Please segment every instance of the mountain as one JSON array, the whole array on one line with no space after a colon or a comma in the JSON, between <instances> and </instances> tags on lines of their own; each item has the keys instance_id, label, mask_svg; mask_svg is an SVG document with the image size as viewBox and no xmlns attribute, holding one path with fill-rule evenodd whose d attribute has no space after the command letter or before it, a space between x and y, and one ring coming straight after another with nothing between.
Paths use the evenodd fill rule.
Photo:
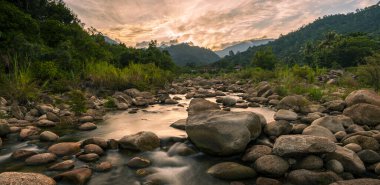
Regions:
<instances>
[{"instance_id":1,"label":"mountain","mask_svg":"<svg viewBox=\"0 0 380 185\"><path fill-rule=\"evenodd\" d=\"M249 65L256 52L264 48L271 47L276 57L288 64L301 63L302 61L300 58L304 48L308 43L312 43L323 39L327 33L332 32L340 34L346 34L359 32L374 36L380 35L380 6L377 4L355 12L346 14L341 14L325 16L314 21L313 23L303 26L297 30L286 35L281 35L278 39L263 46L250 47L247 51L236 54L233 56L228 56L213 64L213 66L223 68L227 67L231 68L237 65Z\"/></svg>"},{"instance_id":2,"label":"mountain","mask_svg":"<svg viewBox=\"0 0 380 185\"><path fill-rule=\"evenodd\" d=\"M209 49L196 46L193 46L187 43L181 43L183 44L172 45L167 47L167 46L163 47L162 50L167 50L173 59L173 60L177 65L182 66L197 66L209 64L213 62L217 61L221 58L211 50Z\"/></svg>"},{"instance_id":3,"label":"mountain","mask_svg":"<svg viewBox=\"0 0 380 185\"><path fill-rule=\"evenodd\" d=\"M116 45L120 43L112 39L107 36L104 36L104 39L106 43L113 45Z\"/></svg>"},{"instance_id":4,"label":"mountain","mask_svg":"<svg viewBox=\"0 0 380 185\"><path fill-rule=\"evenodd\" d=\"M234 53L243 52L247 50L249 48L253 46L257 46L264 45L272 41L274 41L274 39L261 39L259 40L252 40L244 41L234 45L228 47L222 50L217 51L215 52L218 56L223 57L229 55L230 51L233 51Z\"/></svg>"}]
</instances>

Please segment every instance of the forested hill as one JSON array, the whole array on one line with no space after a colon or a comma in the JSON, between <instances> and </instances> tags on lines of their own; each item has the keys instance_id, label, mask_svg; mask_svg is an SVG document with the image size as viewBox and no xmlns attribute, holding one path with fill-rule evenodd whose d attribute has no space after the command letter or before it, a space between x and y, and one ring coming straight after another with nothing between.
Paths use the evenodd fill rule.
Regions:
<instances>
[{"instance_id":1,"label":"forested hill","mask_svg":"<svg viewBox=\"0 0 380 185\"><path fill-rule=\"evenodd\" d=\"M380 34L380 5L376 5L360 10L354 13L325 16L314 21L314 22L302 27L295 31L283 36L276 40L264 46L259 46L250 48L246 51L232 56L228 56L212 65L225 68L234 66L238 64L243 65L247 65L251 63L253 57L257 51L267 47L271 47L275 55L286 63L300 63L304 62L299 54L303 52L303 48L308 44L324 38L327 33L331 32L335 32L339 34L345 34L358 32L365 33L369 36L375 36Z\"/></svg>"},{"instance_id":2,"label":"forested hill","mask_svg":"<svg viewBox=\"0 0 380 185\"><path fill-rule=\"evenodd\" d=\"M220 57L211 50L209 49L196 46L190 46L190 45L186 43L181 43L183 44L174 45L164 48L164 50L167 50L170 54L172 56L173 60L177 65L182 66L197 66L209 64L216 61L220 59Z\"/></svg>"}]
</instances>

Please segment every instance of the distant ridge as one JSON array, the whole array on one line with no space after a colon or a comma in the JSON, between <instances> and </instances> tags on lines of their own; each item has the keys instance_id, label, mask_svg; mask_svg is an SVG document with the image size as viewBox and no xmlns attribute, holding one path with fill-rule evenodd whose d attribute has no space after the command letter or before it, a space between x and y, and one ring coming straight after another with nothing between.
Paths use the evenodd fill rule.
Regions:
<instances>
[{"instance_id":1,"label":"distant ridge","mask_svg":"<svg viewBox=\"0 0 380 185\"><path fill-rule=\"evenodd\" d=\"M243 52L247 50L249 47L256 46L264 45L272 41L274 41L274 39L260 39L258 40L254 40L244 41L234 45L228 47L222 50L216 51L215 52L218 56L223 57L229 55L230 51L233 51L235 53L239 52Z\"/></svg>"}]
</instances>

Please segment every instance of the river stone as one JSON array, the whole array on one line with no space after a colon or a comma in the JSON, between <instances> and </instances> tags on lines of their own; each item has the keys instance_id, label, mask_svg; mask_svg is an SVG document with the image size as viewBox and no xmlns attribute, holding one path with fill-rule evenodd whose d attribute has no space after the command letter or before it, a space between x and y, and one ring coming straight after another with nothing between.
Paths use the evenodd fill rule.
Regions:
<instances>
[{"instance_id":1,"label":"river stone","mask_svg":"<svg viewBox=\"0 0 380 185\"><path fill-rule=\"evenodd\" d=\"M278 177L282 176L286 173L289 168L289 165L287 161L278 156L274 155L266 155L259 158L255 161L254 166L255 170L259 173L271 176Z\"/></svg>"},{"instance_id":2,"label":"river stone","mask_svg":"<svg viewBox=\"0 0 380 185\"><path fill-rule=\"evenodd\" d=\"M85 145L84 148L84 152L87 153L95 153L99 155L102 155L104 152L102 148L97 145L93 144L87 144L89 145Z\"/></svg>"},{"instance_id":3,"label":"river stone","mask_svg":"<svg viewBox=\"0 0 380 185\"><path fill-rule=\"evenodd\" d=\"M356 153L362 150L362 147L359 145L355 143L350 143L344 146L344 147L355 152Z\"/></svg>"},{"instance_id":4,"label":"river stone","mask_svg":"<svg viewBox=\"0 0 380 185\"><path fill-rule=\"evenodd\" d=\"M31 138L33 136L37 135L39 131L39 129L35 128L24 128L23 130L22 128L19 134L19 136L21 140L25 140Z\"/></svg>"},{"instance_id":5,"label":"river stone","mask_svg":"<svg viewBox=\"0 0 380 185\"><path fill-rule=\"evenodd\" d=\"M76 163L72 160L65 160L65 161L55 164L49 167L48 169L52 171L64 171L74 168L75 164Z\"/></svg>"},{"instance_id":6,"label":"river stone","mask_svg":"<svg viewBox=\"0 0 380 185\"><path fill-rule=\"evenodd\" d=\"M291 171L288 175L287 180L294 185L315 185L328 184L341 180L343 179L333 172L329 171L325 172L316 172L303 169L299 169L301 170L297 170Z\"/></svg>"},{"instance_id":7,"label":"river stone","mask_svg":"<svg viewBox=\"0 0 380 185\"><path fill-rule=\"evenodd\" d=\"M180 142L176 142L178 143L173 144L170 148L167 153L170 156L178 155L182 156L186 156L191 155L196 153L193 149L189 147L185 144Z\"/></svg>"},{"instance_id":8,"label":"river stone","mask_svg":"<svg viewBox=\"0 0 380 185\"><path fill-rule=\"evenodd\" d=\"M96 124L95 124L91 122L87 122L82 124L78 127L79 130L84 131L88 131L93 130L97 128Z\"/></svg>"},{"instance_id":9,"label":"river stone","mask_svg":"<svg viewBox=\"0 0 380 185\"><path fill-rule=\"evenodd\" d=\"M93 170L97 172L106 172L111 170L112 168L112 164L110 162L106 161L104 162L99 163L95 165L94 164Z\"/></svg>"},{"instance_id":10,"label":"river stone","mask_svg":"<svg viewBox=\"0 0 380 185\"><path fill-rule=\"evenodd\" d=\"M255 178L256 176L256 172L252 168L238 164L239 163L229 162L222 162L224 163L219 163L209 168L207 171L208 174L214 177L225 180L240 180L244 179Z\"/></svg>"},{"instance_id":11,"label":"river stone","mask_svg":"<svg viewBox=\"0 0 380 185\"><path fill-rule=\"evenodd\" d=\"M338 181L334 183L330 184L331 185L378 185L380 184L380 180L378 179L363 178L361 179L355 179L340 181Z\"/></svg>"},{"instance_id":12,"label":"river stone","mask_svg":"<svg viewBox=\"0 0 380 185\"><path fill-rule=\"evenodd\" d=\"M263 130L265 134L266 134L269 136L274 136L279 137L277 136L289 134L292 130L292 125L290 125L290 123L284 120L280 120L278 121L274 121L267 124L265 126Z\"/></svg>"},{"instance_id":13,"label":"river stone","mask_svg":"<svg viewBox=\"0 0 380 185\"><path fill-rule=\"evenodd\" d=\"M16 160L28 158L29 157L37 154L37 152L28 150L19 149L19 150L14 151L11 156L11 158Z\"/></svg>"},{"instance_id":14,"label":"river stone","mask_svg":"<svg viewBox=\"0 0 380 185\"><path fill-rule=\"evenodd\" d=\"M127 166L131 167L132 168L143 168L147 167L151 165L151 161L148 159L141 157L135 157L131 159L127 162Z\"/></svg>"},{"instance_id":15,"label":"river stone","mask_svg":"<svg viewBox=\"0 0 380 185\"><path fill-rule=\"evenodd\" d=\"M264 145L255 145L253 146L247 150L245 154L242 158L243 161L248 162L253 162L257 160L259 158L266 155L270 155L272 152L272 148L269 147Z\"/></svg>"},{"instance_id":16,"label":"river stone","mask_svg":"<svg viewBox=\"0 0 380 185\"><path fill-rule=\"evenodd\" d=\"M64 156L73 155L79 152L80 152L80 143L72 142L65 142L61 143L55 144L48 148L48 151L55 154L59 156Z\"/></svg>"},{"instance_id":17,"label":"river stone","mask_svg":"<svg viewBox=\"0 0 380 185\"><path fill-rule=\"evenodd\" d=\"M83 123L90 122L94 121L94 118L91 116L84 116L79 118L79 122Z\"/></svg>"},{"instance_id":18,"label":"river stone","mask_svg":"<svg viewBox=\"0 0 380 185\"><path fill-rule=\"evenodd\" d=\"M356 104L350 107L345 109L343 113L347 116L351 118L356 124L372 126L377 126L380 122L380 106L377 106L369 104L359 103L361 104Z\"/></svg>"},{"instance_id":19,"label":"river stone","mask_svg":"<svg viewBox=\"0 0 380 185\"><path fill-rule=\"evenodd\" d=\"M281 109L279 110L275 113L274 118L276 120L283 120L292 121L297 120L298 116L295 112L288 110Z\"/></svg>"},{"instance_id":20,"label":"river stone","mask_svg":"<svg viewBox=\"0 0 380 185\"><path fill-rule=\"evenodd\" d=\"M283 184L279 181L278 180L264 177L258 177L256 180L256 185L281 185Z\"/></svg>"},{"instance_id":21,"label":"river stone","mask_svg":"<svg viewBox=\"0 0 380 185\"><path fill-rule=\"evenodd\" d=\"M41 133L40 136L40 140L42 141L46 141L50 142L57 141L59 137L58 135L50 131L45 131Z\"/></svg>"},{"instance_id":22,"label":"river stone","mask_svg":"<svg viewBox=\"0 0 380 185\"><path fill-rule=\"evenodd\" d=\"M357 154L362 161L366 163L371 163L369 164L375 163L380 161L380 155L376 152L372 150L363 150L357 153Z\"/></svg>"},{"instance_id":23,"label":"river stone","mask_svg":"<svg viewBox=\"0 0 380 185\"><path fill-rule=\"evenodd\" d=\"M186 129L186 123L187 119L181 119L171 124L170 126L177 129L184 130Z\"/></svg>"},{"instance_id":24,"label":"river stone","mask_svg":"<svg viewBox=\"0 0 380 185\"><path fill-rule=\"evenodd\" d=\"M97 161L99 159L99 155L95 153L90 153L86 154L83 154L77 157L78 159L82 161L89 162Z\"/></svg>"},{"instance_id":25,"label":"river stone","mask_svg":"<svg viewBox=\"0 0 380 185\"><path fill-rule=\"evenodd\" d=\"M58 158L57 157L55 154L51 153L40 153L42 154L37 154L27 158L25 161L26 164L29 165L37 165L46 164L54 161Z\"/></svg>"},{"instance_id":26,"label":"river stone","mask_svg":"<svg viewBox=\"0 0 380 185\"><path fill-rule=\"evenodd\" d=\"M310 104L310 101L309 101L304 97L300 95L295 95L291 96L287 96L285 97L278 103L277 108L280 109L284 109L289 110L291 109L297 112L300 112L302 107L306 106Z\"/></svg>"},{"instance_id":27,"label":"river stone","mask_svg":"<svg viewBox=\"0 0 380 185\"><path fill-rule=\"evenodd\" d=\"M222 100L222 104L225 106L231 107L236 105L237 101L235 98L231 97L223 97Z\"/></svg>"},{"instance_id":28,"label":"river stone","mask_svg":"<svg viewBox=\"0 0 380 185\"><path fill-rule=\"evenodd\" d=\"M90 144L94 144L99 146L104 149L106 149L108 146L108 144L106 140L102 138L98 137L95 137L87 139L80 145L84 146Z\"/></svg>"},{"instance_id":29,"label":"river stone","mask_svg":"<svg viewBox=\"0 0 380 185\"><path fill-rule=\"evenodd\" d=\"M313 121L312 124L312 125L316 125L324 127L328 129L332 132L335 133L341 131L345 131L343 125L350 125L354 124L351 118L344 116L326 116Z\"/></svg>"},{"instance_id":30,"label":"river stone","mask_svg":"<svg viewBox=\"0 0 380 185\"><path fill-rule=\"evenodd\" d=\"M334 134L331 131L324 127L316 125L311 125L304 129L302 133L303 135L307 135L318 136L328 138L330 141L334 142L338 142L337 141Z\"/></svg>"},{"instance_id":31,"label":"river stone","mask_svg":"<svg viewBox=\"0 0 380 185\"><path fill-rule=\"evenodd\" d=\"M347 105L345 101L343 100L332 100L334 101L330 101L323 104L327 109L327 110L332 111L337 111L342 112L346 106Z\"/></svg>"},{"instance_id":32,"label":"river stone","mask_svg":"<svg viewBox=\"0 0 380 185\"><path fill-rule=\"evenodd\" d=\"M3 185L56 185L56 182L51 178L45 175L36 173L32 173L14 172L4 172L0 174L0 184Z\"/></svg>"},{"instance_id":33,"label":"river stone","mask_svg":"<svg viewBox=\"0 0 380 185\"><path fill-rule=\"evenodd\" d=\"M346 145L350 143L354 143L359 145L363 148L361 149L368 149L375 150L375 151L379 149L379 144L377 140L372 137L368 136L360 135L356 135L349 137L342 140L342 142L345 146Z\"/></svg>"},{"instance_id":34,"label":"river stone","mask_svg":"<svg viewBox=\"0 0 380 185\"><path fill-rule=\"evenodd\" d=\"M2 139L0 137L0 147L2 147Z\"/></svg>"},{"instance_id":35,"label":"river stone","mask_svg":"<svg viewBox=\"0 0 380 185\"><path fill-rule=\"evenodd\" d=\"M363 162L356 153L351 150L345 148L340 146L337 146L336 150L334 152L330 153L327 154L326 157L327 160L331 160L334 159L340 162L343 166L345 170L345 171L350 172L354 174L360 174L364 173L366 169Z\"/></svg>"},{"instance_id":36,"label":"river stone","mask_svg":"<svg viewBox=\"0 0 380 185\"><path fill-rule=\"evenodd\" d=\"M342 164L337 160L329 160L326 164L326 169L334 172L338 174L340 174L344 172L344 168Z\"/></svg>"},{"instance_id":37,"label":"river stone","mask_svg":"<svg viewBox=\"0 0 380 185\"><path fill-rule=\"evenodd\" d=\"M309 126L305 124L294 124L292 125L292 129L291 133L296 134L302 134L303 130Z\"/></svg>"},{"instance_id":38,"label":"river stone","mask_svg":"<svg viewBox=\"0 0 380 185\"><path fill-rule=\"evenodd\" d=\"M341 140L348 135L347 134L345 131L338 131L340 132L336 132L334 135L337 140Z\"/></svg>"},{"instance_id":39,"label":"river stone","mask_svg":"<svg viewBox=\"0 0 380 185\"><path fill-rule=\"evenodd\" d=\"M46 115L47 119L54 122L60 122L60 118L55 114L51 112L47 112Z\"/></svg>"},{"instance_id":40,"label":"river stone","mask_svg":"<svg viewBox=\"0 0 380 185\"><path fill-rule=\"evenodd\" d=\"M187 120L186 131L189 138L200 150L206 153L214 155L225 156L240 153L244 150L249 142L257 138L261 132L261 124L260 117L256 114L252 112L238 112L216 111L208 111L194 115L190 115Z\"/></svg>"},{"instance_id":41,"label":"river stone","mask_svg":"<svg viewBox=\"0 0 380 185\"><path fill-rule=\"evenodd\" d=\"M4 121L5 122L1 122L0 120L0 137L1 137L5 136L11 132L9 125Z\"/></svg>"},{"instance_id":42,"label":"river stone","mask_svg":"<svg viewBox=\"0 0 380 185\"><path fill-rule=\"evenodd\" d=\"M357 104L363 103L370 104L378 106L380 106L380 97L376 92L369 90L358 90L352 92L347 96L345 100L348 106L351 106Z\"/></svg>"},{"instance_id":43,"label":"river stone","mask_svg":"<svg viewBox=\"0 0 380 185\"><path fill-rule=\"evenodd\" d=\"M310 155L302 159L296 163L295 168L296 169L316 170L322 169L323 165L323 160L319 157L314 155Z\"/></svg>"},{"instance_id":44,"label":"river stone","mask_svg":"<svg viewBox=\"0 0 380 185\"><path fill-rule=\"evenodd\" d=\"M79 185L84 185L90 179L92 174L92 170L87 168L80 168L65 172L55 176L54 179L57 181L65 181Z\"/></svg>"},{"instance_id":45,"label":"river stone","mask_svg":"<svg viewBox=\"0 0 380 185\"><path fill-rule=\"evenodd\" d=\"M336 147L335 143L324 137L305 135L283 135L276 139L273 149L273 153L280 156L306 155L311 154L316 154L334 152L336 148Z\"/></svg>"},{"instance_id":46,"label":"river stone","mask_svg":"<svg viewBox=\"0 0 380 185\"><path fill-rule=\"evenodd\" d=\"M160 140L157 135L152 132L148 132L144 131L131 135L129 135L125 136L118 141L120 145L120 147L124 149L128 149L140 151L150 151L155 149L156 148L160 147Z\"/></svg>"},{"instance_id":47,"label":"river stone","mask_svg":"<svg viewBox=\"0 0 380 185\"><path fill-rule=\"evenodd\" d=\"M220 108L217 104L201 98L196 98L191 100L189 105L188 110L189 115L192 114L201 113L205 111L218 110L220 110Z\"/></svg>"}]
</instances>

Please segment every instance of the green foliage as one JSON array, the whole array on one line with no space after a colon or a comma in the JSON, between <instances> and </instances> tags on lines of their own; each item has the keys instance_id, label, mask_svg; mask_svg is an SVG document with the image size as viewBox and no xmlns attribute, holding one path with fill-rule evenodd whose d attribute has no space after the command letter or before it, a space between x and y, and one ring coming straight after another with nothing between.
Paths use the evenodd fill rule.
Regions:
<instances>
[{"instance_id":1,"label":"green foliage","mask_svg":"<svg viewBox=\"0 0 380 185\"><path fill-rule=\"evenodd\" d=\"M275 73L273 71L265 70L261 68L246 68L242 70L235 73L234 76L240 79L247 79L251 80L256 83L259 82L269 80L275 77Z\"/></svg>"},{"instance_id":2,"label":"green foliage","mask_svg":"<svg viewBox=\"0 0 380 185\"><path fill-rule=\"evenodd\" d=\"M256 52L253 58L252 65L256 67L259 67L263 69L270 70L274 69L275 65L277 61L276 57L273 52L271 48L267 47L265 48L260 50Z\"/></svg>"},{"instance_id":3,"label":"green foliage","mask_svg":"<svg viewBox=\"0 0 380 185\"><path fill-rule=\"evenodd\" d=\"M86 100L85 96L82 91L78 90L74 90L68 93L69 98L69 102L68 102L71 107L71 110L77 115L79 115L85 112L86 112Z\"/></svg>"},{"instance_id":4,"label":"green foliage","mask_svg":"<svg viewBox=\"0 0 380 185\"><path fill-rule=\"evenodd\" d=\"M320 101L322 98L324 94L322 90L319 88L309 88L307 91L307 93L309 97L310 98L315 101Z\"/></svg>"},{"instance_id":5,"label":"green foliage","mask_svg":"<svg viewBox=\"0 0 380 185\"><path fill-rule=\"evenodd\" d=\"M359 67L359 77L362 82L370 87L374 88L377 92L378 91L380 90L380 52L378 53L377 53L372 56L365 58L366 64Z\"/></svg>"},{"instance_id":6,"label":"green foliage","mask_svg":"<svg viewBox=\"0 0 380 185\"><path fill-rule=\"evenodd\" d=\"M104 106L107 108L116 108L116 104L113 98L111 97L107 97L107 102L105 102Z\"/></svg>"}]
</instances>

